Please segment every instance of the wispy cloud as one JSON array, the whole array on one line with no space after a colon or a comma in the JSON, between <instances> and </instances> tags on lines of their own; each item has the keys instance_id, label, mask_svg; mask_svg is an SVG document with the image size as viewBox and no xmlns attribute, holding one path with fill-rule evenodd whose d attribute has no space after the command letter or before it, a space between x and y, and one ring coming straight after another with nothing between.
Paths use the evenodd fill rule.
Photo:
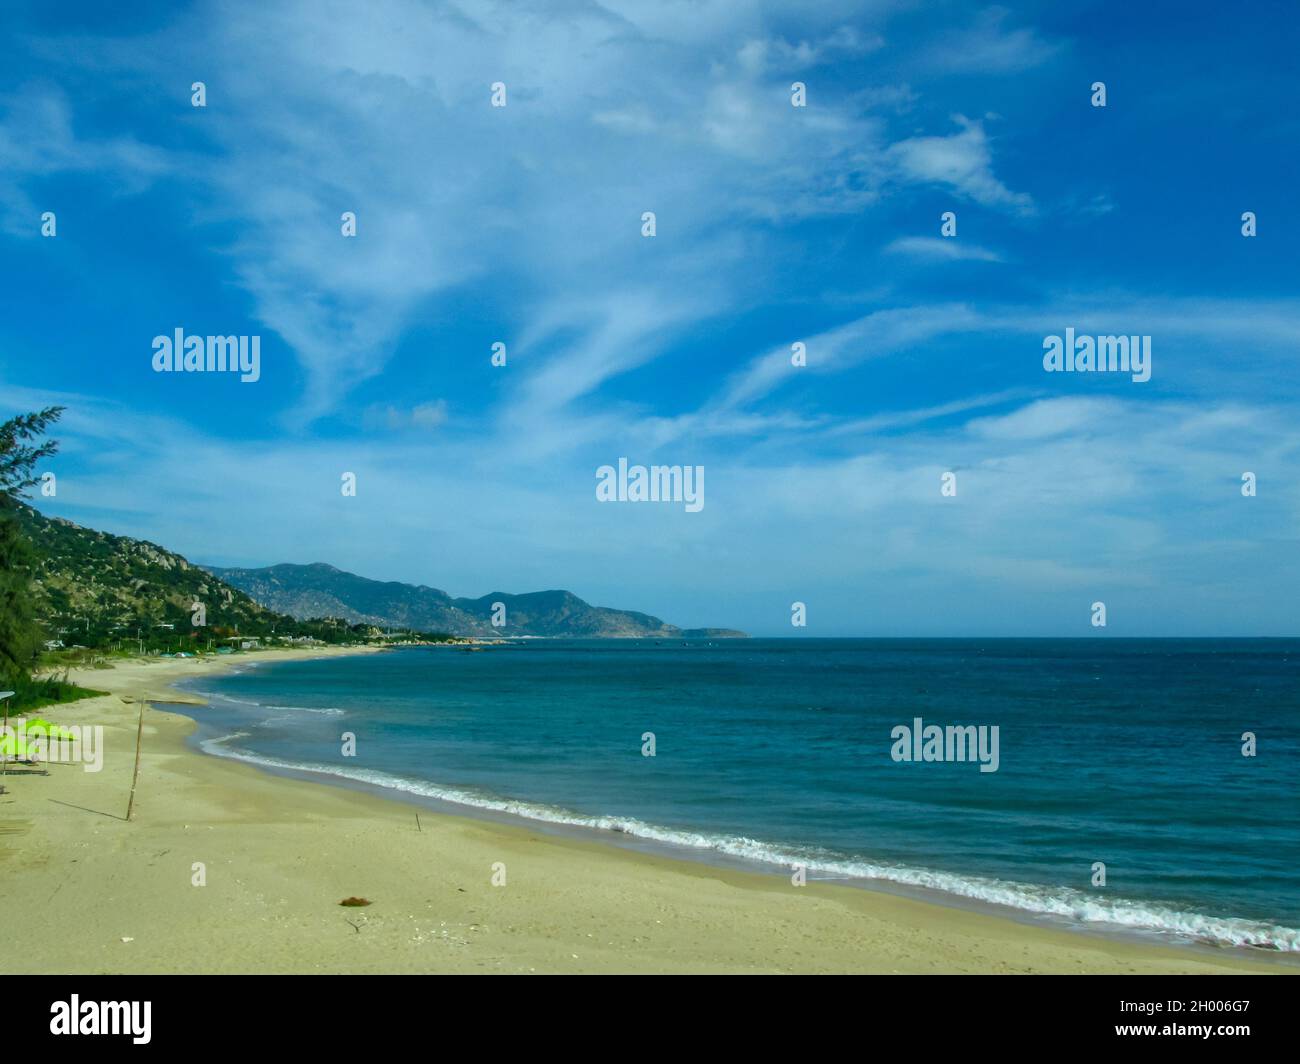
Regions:
<instances>
[{"instance_id":1,"label":"wispy cloud","mask_svg":"<svg viewBox=\"0 0 1300 1064\"><path fill-rule=\"evenodd\" d=\"M939 184L980 205L1010 209L1020 213L1031 213L1035 207L1029 194L1011 191L993 172L991 145L981 123L957 114L953 119L962 131L946 136L925 136L910 138L891 146L887 154L898 175L904 180Z\"/></svg>"},{"instance_id":2,"label":"wispy cloud","mask_svg":"<svg viewBox=\"0 0 1300 1064\"><path fill-rule=\"evenodd\" d=\"M223 249L260 322L284 339L306 369L306 392L292 416L305 423L331 412L346 393L384 370L408 322L435 298L507 273L525 294L519 316L554 318L556 306L605 298L606 277L632 277L653 261L666 302L688 301L710 275L718 304L754 299L756 275L733 266L776 251L782 226L794 220L863 211L898 184L939 182L978 202L1024 209L1030 202L994 177L991 148L980 125L963 121L961 133L888 142L882 120L862 111L864 96L838 78L810 78L811 106L790 107L791 74L859 57L883 46L877 28L847 21L862 8L829 6L805 18L802 38L771 27L760 6L692 6L689 33L648 4L576 4L559 13L539 5L480 2L441 7L386 0L361 11L347 4L268 3L256 7L200 6L149 37L147 50L118 38L45 48L68 64L127 67L132 77L174 97L176 66L202 72L214 52L227 57L221 77L210 76L207 107L186 117L213 155L186 177L207 187L203 217L237 232ZM73 136L66 107L40 124L55 127L54 156L118 180L154 179L169 171L166 152L122 137L105 143ZM638 236L644 210L657 211L661 230L654 250ZM9 126L9 141L47 141L23 121ZM489 82L500 79L509 87L506 108L489 106ZM358 215L356 238L339 235L343 211ZM530 389L558 380L558 371L536 373Z\"/></svg>"},{"instance_id":3,"label":"wispy cloud","mask_svg":"<svg viewBox=\"0 0 1300 1064\"><path fill-rule=\"evenodd\" d=\"M122 194L140 193L156 180L184 170L184 159L126 135L84 136L76 134L72 104L64 92L47 85L33 84L0 99L0 224L9 236L38 237L41 229L40 214L55 204L38 204L32 197L32 189L40 182L67 175L91 176L108 180L115 191Z\"/></svg>"},{"instance_id":4,"label":"wispy cloud","mask_svg":"<svg viewBox=\"0 0 1300 1064\"><path fill-rule=\"evenodd\" d=\"M889 243L884 250L888 253L901 255L924 261L971 261L1000 262L1004 261L1001 255L994 251L966 241L959 241L955 238L913 237L900 237Z\"/></svg>"},{"instance_id":5,"label":"wispy cloud","mask_svg":"<svg viewBox=\"0 0 1300 1064\"><path fill-rule=\"evenodd\" d=\"M924 62L935 71L988 74L995 73L1010 74L1032 69L1052 59L1063 47L1062 43L1046 40L1031 26L1010 26L1012 12L1005 7L993 6L978 13L968 25L946 31L925 51Z\"/></svg>"}]
</instances>

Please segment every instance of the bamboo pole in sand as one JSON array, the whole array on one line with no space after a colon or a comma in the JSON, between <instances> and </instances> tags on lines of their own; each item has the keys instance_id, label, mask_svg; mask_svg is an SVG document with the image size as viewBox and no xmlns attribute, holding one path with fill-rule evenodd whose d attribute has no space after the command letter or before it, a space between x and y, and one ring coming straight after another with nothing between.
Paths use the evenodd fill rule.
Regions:
<instances>
[{"instance_id":1,"label":"bamboo pole in sand","mask_svg":"<svg viewBox=\"0 0 1300 1064\"><path fill-rule=\"evenodd\" d=\"M130 822L132 813L137 782L139 774L144 712L146 703L142 697L140 701L140 707L134 768L126 818Z\"/></svg>"}]
</instances>

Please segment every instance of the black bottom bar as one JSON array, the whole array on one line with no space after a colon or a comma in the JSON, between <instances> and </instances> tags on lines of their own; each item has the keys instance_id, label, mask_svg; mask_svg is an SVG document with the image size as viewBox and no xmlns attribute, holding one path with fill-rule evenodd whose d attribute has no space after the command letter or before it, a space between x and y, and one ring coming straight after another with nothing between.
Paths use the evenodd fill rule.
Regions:
<instances>
[{"instance_id":1,"label":"black bottom bar","mask_svg":"<svg viewBox=\"0 0 1300 1064\"><path fill-rule=\"evenodd\" d=\"M685 1045L715 1044L733 1051L748 1046L819 1053L851 1033L861 1051L902 1043L918 1049L1078 1049L1117 1044L1200 1044L1224 1053L1243 1048L1270 1050L1293 1045L1296 984L1283 977L945 977L737 978L688 977L545 977L509 980L430 976L37 976L0 978L6 1018L5 1039L9 1048L44 1049L56 1044L97 1049L111 1042L134 1049L258 1050L396 1052L407 1039L441 1038L439 1057L480 1040L488 1054L501 1047L626 1046L630 1035L643 1051L677 1054Z\"/></svg>"}]
</instances>

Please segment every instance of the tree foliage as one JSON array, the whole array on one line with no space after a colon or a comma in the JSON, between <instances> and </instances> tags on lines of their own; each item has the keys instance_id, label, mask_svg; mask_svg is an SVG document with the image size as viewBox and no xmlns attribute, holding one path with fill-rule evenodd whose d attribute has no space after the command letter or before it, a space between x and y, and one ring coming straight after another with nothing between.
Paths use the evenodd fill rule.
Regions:
<instances>
[{"instance_id":1,"label":"tree foliage","mask_svg":"<svg viewBox=\"0 0 1300 1064\"><path fill-rule=\"evenodd\" d=\"M33 617L29 591L34 552L24 536L16 515L18 502L40 480L34 468L38 462L55 454L59 444L53 440L38 442L50 425L58 421L64 408L55 406L30 414L17 416L0 425L0 679L7 678L15 682L26 678L40 645L40 631Z\"/></svg>"},{"instance_id":2,"label":"tree foliage","mask_svg":"<svg viewBox=\"0 0 1300 1064\"><path fill-rule=\"evenodd\" d=\"M10 503L27 496L27 490L41 481L34 468L37 463L57 453L58 441L48 440L37 445L33 443L44 435L50 426L59 420L65 408L53 405L38 412L13 417L0 425L0 497Z\"/></svg>"}]
</instances>

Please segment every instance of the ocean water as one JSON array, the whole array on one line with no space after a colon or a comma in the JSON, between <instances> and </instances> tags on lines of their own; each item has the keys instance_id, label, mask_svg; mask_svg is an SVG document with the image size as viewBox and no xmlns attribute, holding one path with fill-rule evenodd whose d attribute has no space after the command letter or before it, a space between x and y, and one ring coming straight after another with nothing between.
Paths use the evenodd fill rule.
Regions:
<instances>
[{"instance_id":1,"label":"ocean water","mask_svg":"<svg viewBox=\"0 0 1300 1064\"><path fill-rule=\"evenodd\" d=\"M840 879L931 890L1096 928L1300 952L1300 640L1097 640L934 640L534 641L471 653L455 648L411 648L363 657L259 664L194 683L213 703L195 712L203 749L273 767L304 769L487 810L614 832L718 860L742 859L785 876L802 863L810 879ZM976 762L896 762L892 730L919 717L925 724L998 726L998 769L983 773ZM344 731L357 735L356 757L341 756ZM1244 732L1256 735L1257 756L1242 756ZM1092 886L1094 862L1105 863L1106 886ZM642 756L645 732L654 733L656 756Z\"/></svg>"}]
</instances>

